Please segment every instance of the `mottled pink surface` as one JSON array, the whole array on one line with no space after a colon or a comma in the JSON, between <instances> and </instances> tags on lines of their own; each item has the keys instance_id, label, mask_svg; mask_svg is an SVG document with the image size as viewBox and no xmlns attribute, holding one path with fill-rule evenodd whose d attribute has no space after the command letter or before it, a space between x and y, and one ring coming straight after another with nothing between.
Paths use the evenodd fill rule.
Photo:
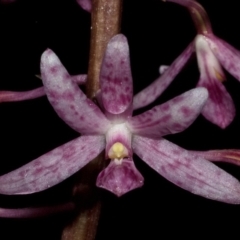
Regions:
<instances>
[{"instance_id":1,"label":"mottled pink surface","mask_svg":"<svg viewBox=\"0 0 240 240\"><path fill-rule=\"evenodd\" d=\"M206 119L222 128L226 127L231 123L235 116L235 109L233 101L230 95L227 91L222 83L213 79L209 78L206 82L206 79L202 78L200 78L200 79L197 86L199 86L207 88L209 93L209 97L206 104L203 109L202 112L203 115Z\"/></svg>"},{"instance_id":2,"label":"mottled pink surface","mask_svg":"<svg viewBox=\"0 0 240 240\"><path fill-rule=\"evenodd\" d=\"M198 83L198 86L204 87L208 89L209 93L209 97L204 107L202 112L203 116L211 122L217 125L222 128L226 127L231 123L234 118L235 114L235 109L233 101L231 97L225 88L221 81L225 80L225 76L219 63L217 59L214 55L203 35L197 35L195 42L196 42L196 51L198 63L200 74L200 79Z\"/></svg>"},{"instance_id":3,"label":"mottled pink surface","mask_svg":"<svg viewBox=\"0 0 240 240\"><path fill-rule=\"evenodd\" d=\"M107 112L114 114L121 114L128 110L132 104L133 88L130 64L128 43L126 38L123 34L118 34L111 39L108 44L103 60L101 68L100 77L101 94L102 98L102 103Z\"/></svg>"},{"instance_id":4,"label":"mottled pink surface","mask_svg":"<svg viewBox=\"0 0 240 240\"><path fill-rule=\"evenodd\" d=\"M124 35L117 35L108 43L106 54L102 64L101 81L101 89L97 94L98 101L105 114L80 90L74 78L70 76L55 54L50 49L44 52L41 62L41 73L45 92L51 104L59 116L71 127L84 135L49 152L20 168L0 177L0 193L7 194L26 194L44 190L62 181L76 172L93 159L105 148L106 152L106 158L111 158L111 162L106 169L101 172L97 181L97 185L110 191L119 196L143 184L143 178L134 165L131 157L134 152L155 170L170 181L187 190L205 197L229 203L240 203L240 184L236 179L195 153L187 151L161 138L162 135L176 133L188 127L200 113L208 95L206 88L196 88L185 93L136 117L126 117L131 113L132 101L121 99L122 93L131 98L132 90L132 84L127 43ZM158 93L163 91L175 75L183 66L191 55L193 48L192 43L175 62L173 66L168 68L163 75L164 82L159 81L157 85L150 86L149 94L156 90L152 87L156 86ZM117 142L121 143L123 147L113 151L111 147ZM114 89L114 93L105 89L110 86ZM144 106L141 100L138 106ZM122 78L126 80L126 83L122 83ZM230 157L225 155L226 160ZM111 114L115 118L110 118Z\"/></svg>"},{"instance_id":5,"label":"mottled pink surface","mask_svg":"<svg viewBox=\"0 0 240 240\"><path fill-rule=\"evenodd\" d=\"M225 69L237 79L240 81L240 51L236 49L232 46L226 42L213 35L208 35L207 34L206 39L212 51L216 57L220 62Z\"/></svg>"},{"instance_id":6,"label":"mottled pink surface","mask_svg":"<svg viewBox=\"0 0 240 240\"><path fill-rule=\"evenodd\" d=\"M155 140L138 136L133 137L133 151L151 167L164 177L176 185L193 193L211 199L233 204L240 204L240 185L237 179L236 179L226 172L205 159L198 157L190 152L179 147L168 141L163 139Z\"/></svg>"},{"instance_id":7,"label":"mottled pink surface","mask_svg":"<svg viewBox=\"0 0 240 240\"><path fill-rule=\"evenodd\" d=\"M131 130L134 134L141 135L153 138L157 138L169 134L173 134L184 130L191 125L194 120L196 119L204 105L208 97L208 91L204 88L196 88L198 89L191 90L161 105L157 106L152 109L132 118L128 121L128 125Z\"/></svg>"},{"instance_id":8,"label":"mottled pink surface","mask_svg":"<svg viewBox=\"0 0 240 240\"><path fill-rule=\"evenodd\" d=\"M70 127L79 132L83 134L87 133L88 134L105 133L109 126L109 122L99 108L89 99L86 96L79 88L76 82L72 81L70 76L56 55L49 49L44 52L41 59L41 73L42 79L47 97L54 109L56 111L60 118L64 120Z\"/></svg>"},{"instance_id":9,"label":"mottled pink surface","mask_svg":"<svg viewBox=\"0 0 240 240\"><path fill-rule=\"evenodd\" d=\"M41 191L50 187L64 180L76 172L84 166L99 154L105 147L104 136L82 136L65 144L47 153L27 164L11 172L0 177L0 192L3 194L27 194Z\"/></svg>"},{"instance_id":10,"label":"mottled pink surface","mask_svg":"<svg viewBox=\"0 0 240 240\"><path fill-rule=\"evenodd\" d=\"M181 54L168 68L164 73L151 84L146 88L144 89L134 96L133 101L133 109L135 110L142 107L146 106L156 100L162 93L170 84L185 65L189 59L193 52L193 43L190 43L188 46Z\"/></svg>"},{"instance_id":11,"label":"mottled pink surface","mask_svg":"<svg viewBox=\"0 0 240 240\"><path fill-rule=\"evenodd\" d=\"M125 158L127 159L123 159L121 163L118 164L114 162L116 161L111 161L110 163L98 176L96 185L99 187L103 188L110 191L115 194L115 195L120 196L136 188L138 188L142 186L144 181L144 179L140 173L139 173L134 164L132 159L130 158ZM115 160L118 161L120 160Z\"/></svg>"}]
</instances>

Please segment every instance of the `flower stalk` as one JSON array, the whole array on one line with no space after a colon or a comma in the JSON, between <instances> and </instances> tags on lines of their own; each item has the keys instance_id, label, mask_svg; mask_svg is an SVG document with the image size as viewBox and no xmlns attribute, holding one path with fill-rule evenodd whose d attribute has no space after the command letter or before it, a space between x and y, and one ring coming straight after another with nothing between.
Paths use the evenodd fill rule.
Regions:
<instances>
[{"instance_id":1,"label":"flower stalk","mask_svg":"<svg viewBox=\"0 0 240 240\"><path fill-rule=\"evenodd\" d=\"M120 32L121 15L122 7L122 0L111 1L107 0L93 0L92 5L91 20L92 24L91 29L90 52L89 66L88 73L88 78L86 86L87 88L87 96L90 98L94 98L96 93L99 88L99 77L101 64L104 53L108 42L112 37Z\"/></svg>"},{"instance_id":2,"label":"flower stalk","mask_svg":"<svg viewBox=\"0 0 240 240\"><path fill-rule=\"evenodd\" d=\"M211 24L209 19L208 15L205 10L197 1L191 0L184 0L186 1L178 0L166 0L169 2L173 2L181 5L188 8L189 11L191 15L192 19L199 34L211 34L212 32Z\"/></svg>"}]
</instances>

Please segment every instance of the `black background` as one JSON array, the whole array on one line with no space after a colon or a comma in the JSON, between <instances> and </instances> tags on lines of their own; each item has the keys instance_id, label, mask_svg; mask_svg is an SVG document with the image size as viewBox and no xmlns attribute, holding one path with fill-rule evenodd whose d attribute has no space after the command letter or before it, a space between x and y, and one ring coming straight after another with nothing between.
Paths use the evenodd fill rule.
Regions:
<instances>
[{"instance_id":1,"label":"black background","mask_svg":"<svg viewBox=\"0 0 240 240\"><path fill-rule=\"evenodd\" d=\"M118 198L107 192L103 192L104 203L96 240L121 239L161 239L181 237L189 239L198 236L203 238L218 237L226 233L229 239L233 239L239 234L238 225L238 219L240 215L240 206L224 204L193 195L175 186L160 176L139 159L135 157L136 166L145 178L145 183L144 187L131 192L122 197ZM71 74L87 73L90 31L90 15L79 7L74 0L20 0L15 4L0 6L0 90L27 90L40 86L42 82L33 75L39 74L39 60L42 53L46 48L52 48ZM193 39L196 34L193 24L187 11L183 7L170 3L165 3L158 0L124 0L122 26L122 32L128 39L130 47L130 53L135 94L159 76L158 69L159 65L171 63ZM45 97L36 100L14 103L4 103L0 105L0 174L3 174L24 164L52 149L78 136L78 134L68 127L55 113ZM166 137L171 141L189 150L201 150L231 148L240 148L239 136L240 132L240 83L226 72L227 80L224 84L229 91L235 103L237 111L235 120L227 129L223 130L206 121L201 115L187 130L182 133ZM27 220L0 219L0 239L60 239L62 226L68 221L71 215L60 215L55 217ZM206 0L200 1L207 11L211 20L214 33L235 47L240 49L240 43L239 24L240 18L238 2L233 0L225 1ZM0 196L0 207L24 207L51 204L69 199L72 177L55 187L43 192L26 196ZM196 85L199 75L195 57L178 76L171 85L152 106L162 103L181 93L192 88ZM222 167L240 180L240 168L226 164L217 164Z\"/></svg>"}]
</instances>

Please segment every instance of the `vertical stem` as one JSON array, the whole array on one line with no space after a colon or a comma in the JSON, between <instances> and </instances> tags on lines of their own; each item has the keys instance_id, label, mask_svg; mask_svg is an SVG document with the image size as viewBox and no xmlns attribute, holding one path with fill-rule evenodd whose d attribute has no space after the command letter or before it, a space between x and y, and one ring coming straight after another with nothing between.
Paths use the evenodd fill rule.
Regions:
<instances>
[{"instance_id":1,"label":"vertical stem","mask_svg":"<svg viewBox=\"0 0 240 240\"><path fill-rule=\"evenodd\" d=\"M99 88L99 76L102 59L108 42L110 38L117 34L120 30L121 16L121 12L122 0L93 0L92 17L91 35L90 50L90 55L88 76L87 87L87 93L90 98L94 98L96 93Z\"/></svg>"},{"instance_id":2,"label":"vertical stem","mask_svg":"<svg viewBox=\"0 0 240 240\"><path fill-rule=\"evenodd\" d=\"M71 221L64 229L62 235L62 240L94 240L96 233L101 210L101 201L99 191L95 186L96 179L99 172L104 168L106 161L103 154L101 154L77 174L73 194L76 200L76 204L78 205L78 210L75 217ZM102 60L107 44L111 37L120 32L122 4L122 0L92 0L92 22L91 31L90 54L88 77L86 88L88 97L93 99L99 88L99 76Z\"/></svg>"}]
</instances>

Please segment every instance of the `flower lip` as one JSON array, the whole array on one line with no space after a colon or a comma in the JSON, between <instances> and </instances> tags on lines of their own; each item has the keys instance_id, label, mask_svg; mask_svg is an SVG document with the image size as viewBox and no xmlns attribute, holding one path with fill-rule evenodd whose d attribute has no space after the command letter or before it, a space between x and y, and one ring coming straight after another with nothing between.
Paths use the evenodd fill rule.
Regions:
<instances>
[{"instance_id":1,"label":"flower lip","mask_svg":"<svg viewBox=\"0 0 240 240\"><path fill-rule=\"evenodd\" d=\"M125 159L111 161L110 163L98 176L96 184L97 186L105 189L113 193L119 197L128 192L132 190L140 187L143 185L144 179L142 175L140 173L136 168L132 159L133 158L123 158Z\"/></svg>"}]
</instances>

